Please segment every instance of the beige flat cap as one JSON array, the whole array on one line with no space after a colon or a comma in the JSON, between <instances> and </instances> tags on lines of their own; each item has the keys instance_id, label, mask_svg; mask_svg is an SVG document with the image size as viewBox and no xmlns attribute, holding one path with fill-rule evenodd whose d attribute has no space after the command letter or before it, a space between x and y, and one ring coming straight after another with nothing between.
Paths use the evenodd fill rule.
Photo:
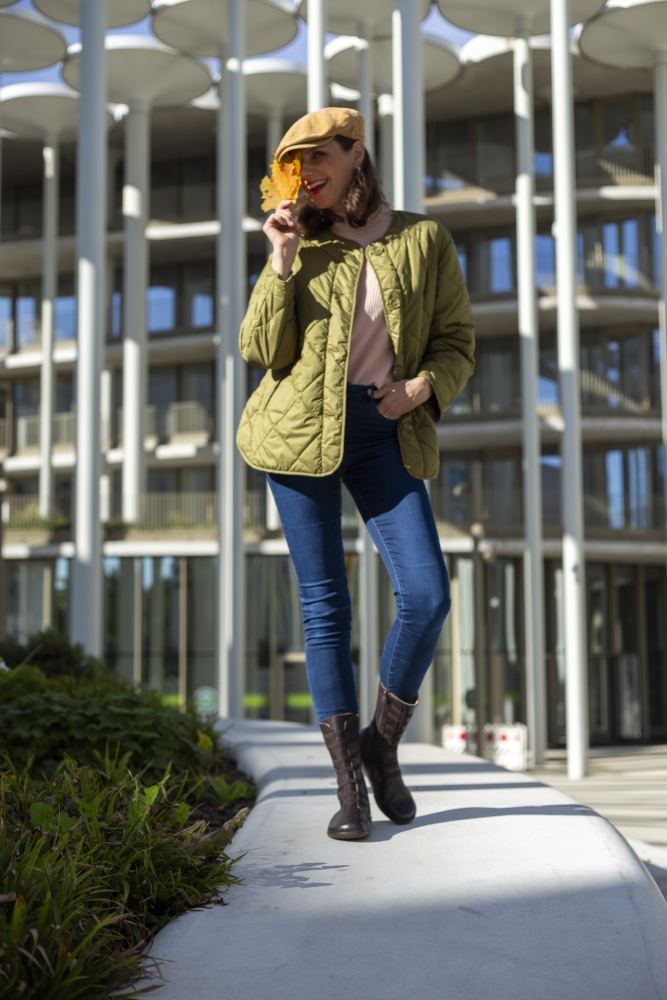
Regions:
<instances>
[{"instance_id":1,"label":"beige flat cap","mask_svg":"<svg viewBox=\"0 0 667 1000\"><path fill-rule=\"evenodd\" d=\"M328 107L311 112L298 119L286 132L280 141L275 152L275 157L279 162L289 153L301 148L312 148L322 144L339 135L364 142L364 118L357 110L339 107Z\"/></svg>"}]
</instances>

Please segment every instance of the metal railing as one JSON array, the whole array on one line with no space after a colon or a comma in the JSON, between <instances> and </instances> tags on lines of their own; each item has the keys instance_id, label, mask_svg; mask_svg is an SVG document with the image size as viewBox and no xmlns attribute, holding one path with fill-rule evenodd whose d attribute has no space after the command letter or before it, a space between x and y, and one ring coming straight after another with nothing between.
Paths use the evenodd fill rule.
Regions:
<instances>
[{"instance_id":1,"label":"metal railing","mask_svg":"<svg viewBox=\"0 0 667 1000\"><path fill-rule=\"evenodd\" d=\"M41 438L40 419L39 415L17 417L16 424L16 453L39 450ZM75 441L75 415L74 411L55 413L53 419L53 446L72 446Z\"/></svg>"},{"instance_id":2,"label":"metal railing","mask_svg":"<svg viewBox=\"0 0 667 1000\"><path fill-rule=\"evenodd\" d=\"M611 185L654 185L654 151L652 147L636 147L632 148L582 149L575 151L575 166L577 186L585 187ZM443 167L425 175L424 182L424 196L453 201L465 201L484 195L490 197L514 193L516 182L512 174L492 180L480 178L473 169L467 177ZM541 191L553 190L553 171L536 169L535 176L536 188ZM431 167L427 157L427 171Z\"/></svg>"},{"instance_id":3,"label":"metal railing","mask_svg":"<svg viewBox=\"0 0 667 1000\"><path fill-rule=\"evenodd\" d=\"M75 441L76 427L75 414L73 410L68 412L58 413L54 414L53 435L53 446L69 446L73 445Z\"/></svg>"},{"instance_id":4,"label":"metal railing","mask_svg":"<svg viewBox=\"0 0 667 1000\"><path fill-rule=\"evenodd\" d=\"M156 439L160 441L169 441L184 437L189 438L202 438L208 440L213 436L214 415L202 403L188 401L174 403L164 406L148 405L145 409L144 439ZM123 443L123 408L119 407L116 413L115 426L116 430L114 435L112 422L111 436L105 433L105 439L111 443L115 440L119 446Z\"/></svg>"},{"instance_id":5,"label":"metal railing","mask_svg":"<svg viewBox=\"0 0 667 1000\"><path fill-rule=\"evenodd\" d=\"M9 450L10 442L10 422L6 419L0 419L0 451L5 451Z\"/></svg>"},{"instance_id":6,"label":"metal railing","mask_svg":"<svg viewBox=\"0 0 667 1000\"><path fill-rule=\"evenodd\" d=\"M46 520L40 516L38 496L33 494L7 494L5 498L2 512L3 522L7 531L17 531L48 530L53 528L69 526L71 516L60 509L55 508L51 519Z\"/></svg>"},{"instance_id":7,"label":"metal railing","mask_svg":"<svg viewBox=\"0 0 667 1000\"><path fill-rule=\"evenodd\" d=\"M217 522L217 495L212 492L185 492L181 493L144 493L140 499L138 527L151 530L168 530L215 529Z\"/></svg>"},{"instance_id":8,"label":"metal railing","mask_svg":"<svg viewBox=\"0 0 667 1000\"><path fill-rule=\"evenodd\" d=\"M16 424L16 451L20 452L38 450L40 443L40 419L39 415L24 416L17 417Z\"/></svg>"}]
</instances>

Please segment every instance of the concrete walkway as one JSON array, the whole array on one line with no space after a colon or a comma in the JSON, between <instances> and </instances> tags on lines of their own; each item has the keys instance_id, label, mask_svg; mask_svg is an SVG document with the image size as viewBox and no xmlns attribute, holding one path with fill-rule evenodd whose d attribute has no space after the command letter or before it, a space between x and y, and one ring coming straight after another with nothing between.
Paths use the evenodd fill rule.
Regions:
<instances>
[{"instance_id":1,"label":"concrete walkway","mask_svg":"<svg viewBox=\"0 0 667 1000\"><path fill-rule=\"evenodd\" d=\"M568 779L566 754L565 750L548 750L544 765L528 770L528 775L565 793L609 819L627 840L645 864L667 900L667 744L654 744L645 746L592 748L589 752L588 773L585 778L575 781Z\"/></svg>"},{"instance_id":2,"label":"concrete walkway","mask_svg":"<svg viewBox=\"0 0 667 1000\"><path fill-rule=\"evenodd\" d=\"M259 787L258 802L228 848L232 856L244 855L233 868L245 883L226 890L226 904L189 912L168 925L155 939L149 955L165 960L161 970L166 982L154 995L161 1000L259 1000L339 1000L343 997L382 1000L491 996L499 1000L667 1000L667 905L641 861L610 821L529 775L505 771L475 757L455 755L433 745L401 743L402 770L418 804L414 823L399 828L372 806L374 823L369 839L342 843L326 836L326 824L337 806L334 772L318 728L278 722L220 720L223 737L240 768L252 775Z\"/></svg>"}]
</instances>

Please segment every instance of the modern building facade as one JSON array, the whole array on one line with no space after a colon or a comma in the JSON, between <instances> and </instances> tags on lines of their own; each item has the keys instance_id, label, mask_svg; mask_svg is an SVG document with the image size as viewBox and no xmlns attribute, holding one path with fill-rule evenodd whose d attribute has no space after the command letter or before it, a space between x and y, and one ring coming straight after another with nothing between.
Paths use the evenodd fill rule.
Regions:
<instances>
[{"instance_id":1,"label":"modern building facade","mask_svg":"<svg viewBox=\"0 0 667 1000\"><path fill-rule=\"evenodd\" d=\"M102 389L102 494L105 661L122 675L181 700L217 687L216 620L217 535L216 450L215 122L212 111L192 106L154 110L151 116L150 273L146 304L148 376L145 436L146 488L135 524L123 521L123 126L110 127L106 252L108 272ZM574 54L576 190L590 734L592 744L667 741L667 623L665 458L662 444L658 323L660 252L655 209L653 103L650 75L596 66ZM476 373L440 424L441 471L430 492L452 585L452 605L432 669L432 737L437 743L443 723L475 723L484 690L483 721L514 722L527 719L523 608L523 523L520 352L517 325L514 122L510 53L467 67L454 82L426 95L425 210L449 228L456 241L478 324ZM63 142L59 201L58 288L55 311L54 517L39 517L42 185L41 145L14 139L4 145L0 247L0 459L6 487L2 518L9 635L21 639L45 625L69 630L73 546L77 352L74 219L75 148ZM562 746L565 739L560 487L562 421L557 362L552 130L548 87L549 49L535 48L536 284L539 308L539 409L549 746ZM244 712L251 716L311 721L297 584L263 474L247 469L244 513L246 597ZM265 117L247 110L247 292L267 259L259 208L259 181L270 161ZM344 532L353 609L353 660L360 665L360 520L345 493ZM379 594L378 644L383 642L395 608L389 578L375 554ZM247 393L253 390L263 371L247 367Z\"/></svg>"}]
</instances>

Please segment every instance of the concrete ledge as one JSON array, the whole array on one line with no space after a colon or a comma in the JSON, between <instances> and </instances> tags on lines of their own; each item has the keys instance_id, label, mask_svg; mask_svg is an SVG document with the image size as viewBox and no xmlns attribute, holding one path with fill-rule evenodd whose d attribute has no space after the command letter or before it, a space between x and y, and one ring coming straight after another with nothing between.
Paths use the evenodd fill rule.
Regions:
<instances>
[{"instance_id":1,"label":"concrete ledge","mask_svg":"<svg viewBox=\"0 0 667 1000\"><path fill-rule=\"evenodd\" d=\"M645 866L619 832L599 814L525 774L506 771L470 755L458 756L430 744L402 743L399 752L403 774L416 799L418 815L410 826L394 826L373 804L373 830L368 840L337 842L326 836L327 822L337 806L335 777L319 728L279 722L225 719L218 726L239 767L252 775L259 788L257 804L229 847L232 857L244 855L233 869L245 882L226 891L227 904L193 911L169 924L154 940L149 955L162 959L166 984L155 992L160 999L237 1000L340 1000L341 996L381 1000L441 997L517 1000L667 1000L667 905Z\"/></svg>"}]
</instances>

